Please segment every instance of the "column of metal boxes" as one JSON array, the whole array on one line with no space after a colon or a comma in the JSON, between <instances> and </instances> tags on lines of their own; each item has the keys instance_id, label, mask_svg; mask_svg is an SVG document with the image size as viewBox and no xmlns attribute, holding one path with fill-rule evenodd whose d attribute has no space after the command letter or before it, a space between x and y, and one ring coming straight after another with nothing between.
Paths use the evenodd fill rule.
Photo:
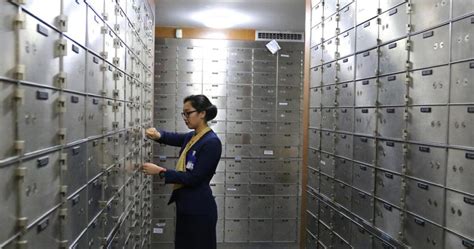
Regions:
<instances>
[{"instance_id":1,"label":"column of metal boxes","mask_svg":"<svg viewBox=\"0 0 474 249\"><path fill-rule=\"evenodd\" d=\"M313 1L311 24L311 67L308 184L306 188L308 198L306 240L306 248L396 248L408 246L412 248L473 248L474 230L471 222L474 214L474 132L474 85L472 81L474 74L473 48L474 22L474 5L465 1L446 0L438 1L353 1Z\"/></svg>"},{"instance_id":2,"label":"column of metal boxes","mask_svg":"<svg viewBox=\"0 0 474 249\"><path fill-rule=\"evenodd\" d=\"M62 0L34 1L0 1L0 37L3 57L0 61L0 104L1 116L0 175L1 225L0 248L100 248L108 246L112 248L148 248L150 241L150 215L151 179L143 176L136 168L152 153L150 143L142 141L143 128L151 126L154 35L154 12L146 1L92 1Z\"/></svg>"},{"instance_id":3,"label":"column of metal boxes","mask_svg":"<svg viewBox=\"0 0 474 249\"><path fill-rule=\"evenodd\" d=\"M223 145L222 159L212 180L211 185L218 207L218 221L217 230L219 243L260 242L295 242L297 238L298 210L301 121L302 53L303 45L296 43L282 43L283 50L274 56L266 49L264 42L213 41L200 40L156 40L155 93L155 127L169 131L188 132L181 115L184 97L193 94L205 94L218 108L218 114L215 120L210 122L210 126L219 136ZM168 243L174 241L174 206L165 207L172 189L155 180L153 198L155 224L158 232L153 235L156 243ZM174 169L179 149L157 145L154 151L155 162Z\"/></svg>"}]
</instances>

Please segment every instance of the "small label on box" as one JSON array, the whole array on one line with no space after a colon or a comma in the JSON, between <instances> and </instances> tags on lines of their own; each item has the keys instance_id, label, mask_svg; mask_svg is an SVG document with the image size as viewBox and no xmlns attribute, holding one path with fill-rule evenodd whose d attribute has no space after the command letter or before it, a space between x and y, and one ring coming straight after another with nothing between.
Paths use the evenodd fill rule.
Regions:
<instances>
[{"instance_id":1,"label":"small label on box","mask_svg":"<svg viewBox=\"0 0 474 249\"><path fill-rule=\"evenodd\" d=\"M163 234L163 228L154 228L153 231L154 234Z\"/></svg>"},{"instance_id":2,"label":"small label on box","mask_svg":"<svg viewBox=\"0 0 474 249\"><path fill-rule=\"evenodd\" d=\"M274 154L273 150L264 150L264 155L273 155Z\"/></svg>"}]
</instances>

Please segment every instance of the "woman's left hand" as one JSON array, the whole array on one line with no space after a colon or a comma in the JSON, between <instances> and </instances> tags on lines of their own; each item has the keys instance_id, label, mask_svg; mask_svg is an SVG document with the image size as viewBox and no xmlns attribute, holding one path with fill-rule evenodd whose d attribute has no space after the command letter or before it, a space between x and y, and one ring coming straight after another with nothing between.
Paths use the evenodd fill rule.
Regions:
<instances>
[{"instance_id":1,"label":"woman's left hand","mask_svg":"<svg viewBox=\"0 0 474 249\"><path fill-rule=\"evenodd\" d=\"M166 168L161 167L152 163L144 163L141 169L144 174L149 175L154 175L158 174L162 172L166 172Z\"/></svg>"}]
</instances>

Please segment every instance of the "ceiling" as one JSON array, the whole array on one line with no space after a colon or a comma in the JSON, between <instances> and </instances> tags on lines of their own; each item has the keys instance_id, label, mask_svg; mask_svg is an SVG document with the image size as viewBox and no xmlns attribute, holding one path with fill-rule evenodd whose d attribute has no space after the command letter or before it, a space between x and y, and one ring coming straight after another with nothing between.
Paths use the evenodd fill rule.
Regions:
<instances>
[{"instance_id":1,"label":"ceiling","mask_svg":"<svg viewBox=\"0 0 474 249\"><path fill-rule=\"evenodd\" d=\"M200 21L200 17L196 18L196 14L200 12L216 9L221 10L230 10L240 14L247 18L228 18L237 23L229 28L236 29L252 29L272 31L287 31L304 32L305 4L305 0L156 0L156 26L175 27L189 27L202 28L207 27Z\"/></svg>"}]
</instances>

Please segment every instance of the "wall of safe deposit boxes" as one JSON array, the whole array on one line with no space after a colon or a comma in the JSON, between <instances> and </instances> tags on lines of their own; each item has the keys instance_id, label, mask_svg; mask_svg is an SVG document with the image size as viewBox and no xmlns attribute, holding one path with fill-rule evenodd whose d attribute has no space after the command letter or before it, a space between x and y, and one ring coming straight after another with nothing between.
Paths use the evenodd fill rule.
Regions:
<instances>
[{"instance_id":1,"label":"wall of safe deposit boxes","mask_svg":"<svg viewBox=\"0 0 474 249\"><path fill-rule=\"evenodd\" d=\"M438 1L411 0L375 1L312 1L311 35L310 140L308 172L307 248L327 247L348 248L392 248L405 245L414 248L472 248L474 236L472 222L474 215L474 132L474 46L474 6L471 1L444 0Z\"/></svg>"},{"instance_id":2,"label":"wall of safe deposit boxes","mask_svg":"<svg viewBox=\"0 0 474 249\"><path fill-rule=\"evenodd\" d=\"M149 248L151 180L135 170L151 153L151 146L142 139L143 129L151 124L154 36L154 14L147 1L80 1L66 0L31 1L27 0L16 3L0 1L0 39L3 57L0 61L0 107L1 112L0 179L0 225L0 244L2 248L90 248L108 244L118 248Z\"/></svg>"},{"instance_id":3,"label":"wall of safe deposit boxes","mask_svg":"<svg viewBox=\"0 0 474 249\"><path fill-rule=\"evenodd\" d=\"M217 133L223 143L222 158L211 184L218 206L219 219L217 229L219 242L231 243L238 242L296 242L297 238L299 205L299 169L301 162L301 106L303 43L281 43L282 49L277 55L272 55L265 47L266 42L209 41L201 40L157 40L155 54L155 110L154 123L155 127L166 130L184 132L188 130L181 116L183 100L187 95L204 93L218 108L217 118L210 123L211 128ZM172 187L166 187L156 180L154 184L153 207L154 227L158 228L151 242L162 243L172 242L174 238L174 223L175 213L174 206L166 206ZM180 148L156 145L154 150L155 162L164 166L174 168Z\"/></svg>"}]
</instances>

